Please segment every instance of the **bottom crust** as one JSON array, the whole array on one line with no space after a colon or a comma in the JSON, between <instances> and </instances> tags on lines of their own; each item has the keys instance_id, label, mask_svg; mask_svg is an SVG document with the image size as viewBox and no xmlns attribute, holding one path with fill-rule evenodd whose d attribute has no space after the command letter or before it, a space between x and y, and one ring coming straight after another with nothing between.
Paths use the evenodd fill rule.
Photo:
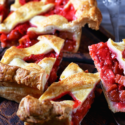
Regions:
<instances>
[{"instance_id":1,"label":"bottom crust","mask_svg":"<svg viewBox=\"0 0 125 125\"><path fill-rule=\"evenodd\" d=\"M18 85L14 83L11 83L11 85L12 86L4 86L10 84L10 83L6 82L0 82L0 97L6 98L6 99L14 101L18 103L20 102L22 98L28 95L30 95L36 98L39 98L41 96L42 92L41 90L40 92L40 90L25 86L26 85Z\"/></svg>"}]
</instances>

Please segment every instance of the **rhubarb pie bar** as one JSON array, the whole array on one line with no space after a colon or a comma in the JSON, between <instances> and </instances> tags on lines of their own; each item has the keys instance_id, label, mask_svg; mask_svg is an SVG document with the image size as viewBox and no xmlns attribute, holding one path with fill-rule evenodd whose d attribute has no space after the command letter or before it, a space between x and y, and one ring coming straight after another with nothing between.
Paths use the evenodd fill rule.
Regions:
<instances>
[{"instance_id":1,"label":"rhubarb pie bar","mask_svg":"<svg viewBox=\"0 0 125 125\"><path fill-rule=\"evenodd\" d=\"M95 96L94 95L94 91L96 86L100 81L99 75L98 73L92 74L93 73L84 72L77 64L71 63L64 71L61 76L59 82L56 82L52 84L51 85L42 95L39 99L37 99L31 96L27 96L21 100L17 114L21 120L26 121L25 125L75 125L79 125L83 118L86 114L90 108Z\"/></svg>"},{"instance_id":2,"label":"rhubarb pie bar","mask_svg":"<svg viewBox=\"0 0 125 125\"><path fill-rule=\"evenodd\" d=\"M101 14L97 6L96 0L27 0L15 0L15 3L11 5L10 9L12 9L10 13L7 17L0 25L0 38L2 47L5 47L15 45L25 45L27 47L34 44L37 40L36 38L40 35L47 34L55 35L64 39L65 39L65 44L63 49L66 51L75 52L77 52L78 48L79 48L81 35L81 27L88 23L89 27L90 27L97 30L98 29L101 22L102 18Z\"/></svg>"},{"instance_id":3,"label":"rhubarb pie bar","mask_svg":"<svg viewBox=\"0 0 125 125\"><path fill-rule=\"evenodd\" d=\"M125 40L121 41L123 42L118 42L118 43L113 41L113 40L110 39L105 43L102 42L94 45L91 45L89 48L90 54L99 72L102 82L102 86L104 94L108 103L108 105L112 112L125 112Z\"/></svg>"},{"instance_id":4,"label":"rhubarb pie bar","mask_svg":"<svg viewBox=\"0 0 125 125\"><path fill-rule=\"evenodd\" d=\"M58 69L60 62L62 58L62 49L64 45L64 40L58 37L51 35L43 35L38 37L38 42L35 44L29 47L25 48L20 48L13 46L8 49L3 56L0 63L0 96L5 98L11 100L18 102L24 97L29 94L33 96L34 97L39 98L43 92L47 87L47 86L55 81L57 77L56 73Z\"/></svg>"}]
</instances>

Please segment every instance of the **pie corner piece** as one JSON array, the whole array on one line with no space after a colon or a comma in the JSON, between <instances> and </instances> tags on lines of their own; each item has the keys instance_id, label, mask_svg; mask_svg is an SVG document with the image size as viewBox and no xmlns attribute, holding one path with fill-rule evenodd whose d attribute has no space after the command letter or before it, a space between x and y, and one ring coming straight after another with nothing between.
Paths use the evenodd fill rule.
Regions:
<instances>
[{"instance_id":1,"label":"pie corner piece","mask_svg":"<svg viewBox=\"0 0 125 125\"><path fill-rule=\"evenodd\" d=\"M24 97L20 103L19 108L17 112L18 117L23 121L27 122L26 125L35 124L45 125L49 125L50 123L54 125L78 125L86 114L90 108L95 96L94 95L94 91L96 86L100 81L99 74L97 73L93 74L84 72L77 64L73 63L71 63L64 71L61 76L60 81L54 83L43 93L39 99L36 99L28 95L29 96Z\"/></svg>"},{"instance_id":2,"label":"pie corner piece","mask_svg":"<svg viewBox=\"0 0 125 125\"><path fill-rule=\"evenodd\" d=\"M88 20L87 18L88 22L88 26L93 29L98 30L99 30L99 27L102 20L102 15L98 7L97 6L97 1L95 0L91 0L87 1L81 0L81 5L78 7L82 7L82 10L84 7L84 11L82 12L81 10L82 15L80 16L83 17L83 23L84 21L84 20L87 16ZM82 3L86 4L85 5L83 8ZM79 10L78 13L79 15Z\"/></svg>"},{"instance_id":3,"label":"pie corner piece","mask_svg":"<svg viewBox=\"0 0 125 125\"><path fill-rule=\"evenodd\" d=\"M106 43L100 42L100 43L89 46L89 51L91 56L94 61L96 67L99 72L102 83L102 88L108 104L110 110L115 113L118 112L125 112L125 83L125 75L124 77L125 71L125 42L124 38L122 42L114 42L113 40L109 39Z\"/></svg>"},{"instance_id":4,"label":"pie corner piece","mask_svg":"<svg viewBox=\"0 0 125 125\"><path fill-rule=\"evenodd\" d=\"M20 48L13 46L6 50L6 51L1 60L0 65L0 96L5 98L11 100L18 102L24 97L29 94L37 98L39 98L48 85L55 81L57 77L56 73L57 71L62 58L62 52L61 52L64 45L64 40L58 37L51 35L41 35L43 36L39 36L38 40L39 40L37 43L29 47L25 48Z\"/></svg>"}]
</instances>

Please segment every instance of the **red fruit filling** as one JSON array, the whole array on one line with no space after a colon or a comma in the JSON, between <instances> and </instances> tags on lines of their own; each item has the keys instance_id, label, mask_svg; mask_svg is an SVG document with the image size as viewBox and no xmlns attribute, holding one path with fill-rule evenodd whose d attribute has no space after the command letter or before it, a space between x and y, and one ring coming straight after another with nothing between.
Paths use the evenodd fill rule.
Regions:
<instances>
[{"instance_id":1,"label":"red fruit filling","mask_svg":"<svg viewBox=\"0 0 125 125\"><path fill-rule=\"evenodd\" d=\"M76 45L76 41L74 40L73 39L73 34L67 32L55 31L56 32L50 35L55 35L63 39L65 39L65 41L64 45L63 50L68 51L73 51L74 50ZM39 33L39 35L34 32L28 32L28 35L26 35L19 40L19 44L18 48L25 48L33 45L38 42L37 37L41 35Z\"/></svg>"},{"instance_id":2,"label":"red fruit filling","mask_svg":"<svg viewBox=\"0 0 125 125\"><path fill-rule=\"evenodd\" d=\"M29 56L24 58L23 60L29 63L33 62L31 63L35 62L33 63L38 63L40 61L44 58L47 57L51 57L56 58L56 61L52 69L47 83L45 88L52 83L56 81L57 77L57 71L60 63L62 59L63 54L61 51L59 55L55 52L53 51L46 54L42 54L34 55L33 54Z\"/></svg>"},{"instance_id":3,"label":"red fruit filling","mask_svg":"<svg viewBox=\"0 0 125 125\"><path fill-rule=\"evenodd\" d=\"M23 60L29 63L33 62L37 63L43 59L43 58L47 57L51 57L56 58L56 61L54 65L50 74L50 76L46 85L45 88L47 88L47 86L54 82L55 82L55 81L57 78L57 71L60 63L62 59L63 55L62 50L59 55L55 52L53 51L51 52L50 52L46 54L31 55L31 56L23 58L25 59ZM36 40L37 36L36 35L34 39L33 37L31 38L27 35L23 37L19 40L20 44L20 45L16 47L18 48L24 48L29 47L33 45L39 41Z\"/></svg>"},{"instance_id":4,"label":"red fruit filling","mask_svg":"<svg viewBox=\"0 0 125 125\"><path fill-rule=\"evenodd\" d=\"M52 15L56 14L61 15L67 19L68 21L72 21L76 19L75 15L76 11L74 8L75 7L71 4L67 5L69 6L65 8L65 6L68 2L70 0L48 0L47 3L47 4L50 3L54 3L55 5L54 9L44 14L46 16Z\"/></svg>"},{"instance_id":5,"label":"red fruit filling","mask_svg":"<svg viewBox=\"0 0 125 125\"><path fill-rule=\"evenodd\" d=\"M23 25L18 26L8 34L6 34L2 33L0 37L1 42L1 46L4 47L8 47L12 45L17 45L19 44L18 48L24 48L29 47L33 45L38 42L37 38L40 34L38 35L32 32L28 32L28 35L25 35L27 31L27 30L29 27L29 25L25 24L21 24ZM68 39L67 37L63 37L65 36L61 34L61 32L58 34L54 33L53 35L55 35L61 38L65 39L65 42L63 50L69 51L73 51L74 50L76 45L76 41L72 39ZM27 28L25 29L24 27L22 31L22 28L24 26Z\"/></svg>"},{"instance_id":6,"label":"red fruit filling","mask_svg":"<svg viewBox=\"0 0 125 125\"><path fill-rule=\"evenodd\" d=\"M23 36L19 41L19 46L16 47L19 48L26 48L31 46L38 42L38 40L37 39L33 39L31 38L27 35Z\"/></svg>"},{"instance_id":7,"label":"red fruit filling","mask_svg":"<svg viewBox=\"0 0 125 125\"><path fill-rule=\"evenodd\" d=\"M2 5L0 5L0 16L2 17L2 21L5 19L8 13L8 10L6 6Z\"/></svg>"},{"instance_id":8,"label":"red fruit filling","mask_svg":"<svg viewBox=\"0 0 125 125\"><path fill-rule=\"evenodd\" d=\"M63 39L65 39L64 47L63 50L69 51L73 51L74 50L76 45L76 41L74 40L73 39L73 33L61 31L57 31L53 34Z\"/></svg>"},{"instance_id":9,"label":"red fruit filling","mask_svg":"<svg viewBox=\"0 0 125 125\"><path fill-rule=\"evenodd\" d=\"M71 125L79 125L79 124L82 120L88 111L91 107L91 105L93 102L95 95L93 91L81 105L81 102L78 100L77 100L71 92L65 92L56 97L50 100L57 101L71 100L74 101L73 109L74 109L72 113L72 118ZM75 108L79 107L78 108L78 109Z\"/></svg>"},{"instance_id":10,"label":"red fruit filling","mask_svg":"<svg viewBox=\"0 0 125 125\"><path fill-rule=\"evenodd\" d=\"M65 42L63 50L69 51L73 51L74 50L76 45L76 41L70 40L66 39L68 40L65 40Z\"/></svg>"},{"instance_id":11,"label":"red fruit filling","mask_svg":"<svg viewBox=\"0 0 125 125\"><path fill-rule=\"evenodd\" d=\"M60 101L71 100L75 102L77 102L77 104L74 103L74 106L72 107L77 108L75 107L80 106L78 105L82 103L81 102L75 98L73 94L69 91L67 92L62 93L56 97L51 99L53 101Z\"/></svg>"},{"instance_id":12,"label":"red fruit filling","mask_svg":"<svg viewBox=\"0 0 125 125\"><path fill-rule=\"evenodd\" d=\"M23 36L26 34L27 30L30 26L30 25L27 21L26 23L20 24L13 29L9 34L2 33L0 37L1 42L1 46L3 47L7 47L13 45L18 45L18 40Z\"/></svg>"},{"instance_id":13,"label":"red fruit filling","mask_svg":"<svg viewBox=\"0 0 125 125\"><path fill-rule=\"evenodd\" d=\"M72 125L79 125L79 124L85 116L90 108L91 108L91 104L93 103L95 96L94 92L93 91L81 105L77 110L78 111L74 111L72 114Z\"/></svg>"},{"instance_id":14,"label":"red fruit filling","mask_svg":"<svg viewBox=\"0 0 125 125\"><path fill-rule=\"evenodd\" d=\"M90 50L90 54L94 60L97 67L100 72L100 76L104 84L105 84L107 93L111 101L115 102L122 106L124 105L125 107L125 77L123 73L123 70L121 66L117 60L116 58L116 54L114 53L110 50L109 49L107 45L107 43L101 43L103 42L99 43L95 45L93 45L89 47ZM125 52L123 51L123 58L125 54L124 54Z\"/></svg>"},{"instance_id":15,"label":"red fruit filling","mask_svg":"<svg viewBox=\"0 0 125 125\"><path fill-rule=\"evenodd\" d=\"M73 21L75 18L76 20L75 13L76 12L72 4L71 3L68 7L64 8L64 7L68 2L70 0L47 0L46 4L52 3L55 4L55 7L50 11L44 14L41 15L47 16L56 14L64 16L68 21ZM28 2L33 1L41 1L39 0L21 0L19 1L21 5L23 5Z\"/></svg>"}]
</instances>

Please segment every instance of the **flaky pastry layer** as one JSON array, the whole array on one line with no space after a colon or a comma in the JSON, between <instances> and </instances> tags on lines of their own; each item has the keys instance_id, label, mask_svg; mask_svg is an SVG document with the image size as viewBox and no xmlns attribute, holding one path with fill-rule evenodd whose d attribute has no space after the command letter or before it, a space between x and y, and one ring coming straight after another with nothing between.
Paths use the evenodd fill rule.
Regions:
<instances>
[{"instance_id":1,"label":"flaky pastry layer","mask_svg":"<svg viewBox=\"0 0 125 125\"><path fill-rule=\"evenodd\" d=\"M50 124L56 125L61 124L61 125L65 124L66 125L70 125L71 123L72 116L71 114L81 108L81 107L83 103L87 98L89 95L91 98L91 94L95 93L93 92L96 85L100 80L99 75L98 73L94 74L89 73L85 73L77 64L71 63L64 71L62 76L63 76L65 72L66 74L70 73L72 74L68 76L66 75L61 81L54 83L43 93L39 99L40 100L30 97L32 96L28 96L24 98L23 98L19 106L19 108L17 114L21 120L27 122L26 125L33 125L31 124L38 125L42 125L46 124L47 125L51 123L49 122L53 122ZM71 93L73 96L73 98L79 102L79 105L75 107L74 108L75 101L70 99L68 100L62 99L64 100L56 100L61 94L65 94L64 95L67 93ZM56 114L56 113L60 116L55 118L59 119L54 121ZM66 118L68 119L68 122L64 121L66 122L62 121ZM54 110L55 110L58 112L50 112ZM54 109L54 105L56 105L55 109ZM55 100L55 101L53 101L51 100ZM32 106L33 108L33 109L31 108ZM62 115L66 114L65 115L65 116ZM46 119L43 118L47 117L46 118ZM60 119L57 118L61 117L60 118ZM72 70L70 71L67 70ZM32 100L32 105L31 103ZM65 112L67 111L68 113ZM62 114L59 113L61 113L62 111Z\"/></svg>"},{"instance_id":2,"label":"flaky pastry layer","mask_svg":"<svg viewBox=\"0 0 125 125\"><path fill-rule=\"evenodd\" d=\"M76 0L69 0L69 1L65 6L64 8L68 8L68 5L69 7L71 3L74 7L76 11L75 15L76 17L77 18L73 21L65 25L67 26L64 27L68 27L71 33L72 32L76 31L78 30L87 23L88 23L89 27L93 28L91 29L97 29L95 30L99 29L99 26L101 22L102 18L102 16L100 10L98 9L96 0L78 0L80 1ZM21 6L19 2L19 0L17 0L14 2L16 3L12 5L11 9L15 6L17 6L17 8L12 10L18 10L18 6L19 7ZM41 1L45 4L48 0L45 1L41 0L40 3ZM26 4L28 4L27 2Z\"/></svg>"},{"instance_id":3,"label":"flaky pastry layer","mask_svg":"<svg viewBox=\"0 0 125 125\"><path fill-rule=\"evenodd\" d=\"M34 71L33 69L27 70L26 69L15 66L12 66L5 64L0 63L0 82L4 82L13 83L22 84L36 89L43 90L42 86L41 88L41 84L43 80L44 78L45 80L46 75L45 70L42 69L38 72Z\"/></svg>"},{"instance_id":4,"label":"flaky pastry layer","mask_svg":"<svg viewBox=\"0 0 125 125\"><path fill-rule=\"evenodd\" d=\"M42 102L37 99L34 98L30 96L25 96L27 97L23 98L20 104L19 109L17 113L17 114L20 118L22 120L27 119L27 122L34 123L38 125L40 124L41 125L50 125L48 124L57 125L70 125L69 118L69 117L71 114L72 107L68 104L61 102L56 102L48 100L42 101Z\"/></svg>"},{"instance_id":5,"label":"flaky pastry layer","mask_svg":"<svg viewBox=\"0 0 125 125\"><path fill-rule=\"evenodd\" d=\"M39 42L30 47L24 48L17 48L14 46L8 49L5 53L0 63L0 89L4 89L0 92L0 96L18 102L22 99L21 98L29 94L37 98L42 94L48 81L50 75L54 65L62 49L64 44L64 40L58 37L51 35L44 35L38 37ZM24 61L25 56L26 57L29 57L33 55L42 55L47 54L52 52L55 51L55 57L47 57L41 58L38 63L29 63ZM10 96L7 95L11 94L10 95ZM40 95L39 96L35 96L38 95ZM34 94L33 92L34 89ZM18 95L18 100L17 98ZM23 93L24 91L24 95Z\"/></svg>"},{"instance_id":6,"label":"flaky pastry layer","mask_svg":"<svg viewBox=\"0 0 125 125\"><path fill-rule=\"evenodd\" d=\"M19 49L14 46L11 47L6 51L1 60L1 62L5 64L9 64L14 58L18 58L23 59L25 57L29 56L33 54L34 55L41 54L45 54L50 52L54 50L56 52L58 53L56 54L59 54L64 45L64 39L62 39L53 35L41 35L43 36L39 36L37 39L39 40L39 42L30 47L24 48Z\"/></svg>"}]
</instances>

